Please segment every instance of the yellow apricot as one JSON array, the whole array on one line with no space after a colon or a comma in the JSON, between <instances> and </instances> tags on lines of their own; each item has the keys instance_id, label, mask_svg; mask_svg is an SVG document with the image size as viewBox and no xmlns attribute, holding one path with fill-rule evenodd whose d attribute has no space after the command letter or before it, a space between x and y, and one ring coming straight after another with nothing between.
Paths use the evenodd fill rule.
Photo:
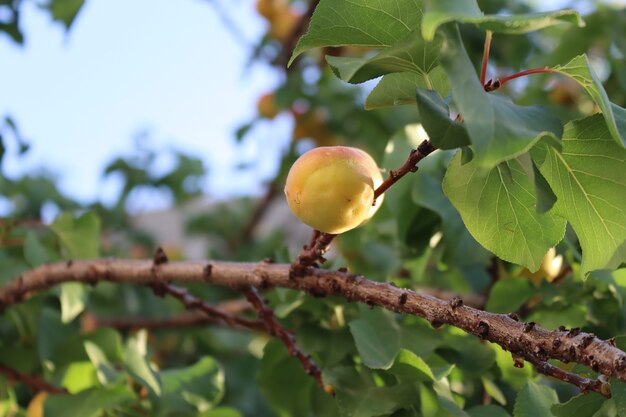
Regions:
<instances>
[{"instance_id":1,"label":"yellow apricot","mask_svg":"<svg viewBox=\"0 0 626 417\"><path fill-rule=\"evenodd\" d=\"M562 268L563 258L560 254L557 257L555 248L550 248L544 257L539 269L534 273L525 268L521 273L521 275L527 277L538 287L544 279L548 282L552 282L559 274Z\"/></svg>"},{"instance_id":2,"label":"yellow apricot","mask_svg":"<svg viewBox=\"0 0 626 417\"><path fill-rule=\"evenodd\" d=\"M257 103L257 109L258 113L261 117L269 119L273 119L279 112L278 108L275 101L275 97L273 93L267 93L260 96Z\"/></svg>"},{"instance_id":3,"label":"yellow apricot","mask_svg":"<svg viewBox=\"0 0 626 417\"><path fill-rule=\"evenodd\" d=\"M372 157L367 153L357 148L341 146L317 147L300 156L292 166L287 177L285 189L288 204L294 215L304 223L321 232L337 234L353 229L371 218L381 205L383 197L379 197L374 205L374 191L383 181L381 173Z\"/></svg>"},{"instance_id":4,"label":"yellow apricot","mask_svg":"<svg viewBox=\"0 0 626 417\"><path fill-rule=\"evenodd\" d=\"M28 406L26 412L26 417L43 417L44 413L44 402L48 394L48 393L44 391L40 391L33 397Z\"/></svg>"}]
</instances>

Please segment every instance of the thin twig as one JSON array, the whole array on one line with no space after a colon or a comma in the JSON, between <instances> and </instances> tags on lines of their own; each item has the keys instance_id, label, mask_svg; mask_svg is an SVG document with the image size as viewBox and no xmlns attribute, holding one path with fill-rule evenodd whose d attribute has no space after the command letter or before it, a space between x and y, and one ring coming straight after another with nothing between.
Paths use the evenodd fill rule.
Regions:
<instances>
[{"instance_id":1,"label":"thin twig","mask_svg":"<svg viewBox=\"0 0 626 417\"><path fill-rule=\"evenodd\" d=\"M216 320L220 320L230 327L236 328L240 327L260 331L266 331L264 322L256 320L250 320L227 313L209 304L190 294L186 289L167 284L157 282L149 284L157 296L170 295L178 300L189 310L197 310Z\"/></svg>"},{"instance_id":2,"label":"thin twig","mask_svg":"<svg viewBox=\"0 0 626 417\"><path fill-rule=\"evenodd\" d=\"M480 81L482 85L485 85L486 75L487 70L490 51L490 47L493 33L489 29L486 33L484 48L483 53L482 64L481 68Z\"/></svg>"},{"instance_id":3,"label":"thin twig","mask_svg":"<svg viewBox=\"0 0 626 417\"><path fill-rule=\"evenodd\" d=\"M0 373L13 380L19 381L29 386L34 392L45 391L51 394L68 394L68 391L64 388L60 388L50 384L43 380L40 376L23 373L9 367L0 363Z\"/></svg>"},{"instance_id":4,"label":"thin twig","mask_svg":"<svg viewBox=\"0 0 626 417\"><path fill-rule=\"evenodd\" d=\"M301 363L307 374L312 376L317 382L322 389L326 389L322 377L322 373L320 369L309 355L304 354L300 349L297 344L294 334L288 330L275 318L273 310L267 306L255 287L251 286L243 287L243 292L247 299L256 311L259 318L263 320L270 334L279 338L286 347L290 355L298 359Z\"/></svg>"},{"instance_id":5,"label":"thin twig","mask_svg":"<svg viewBox=\"0 0 626 417\"><path fill-rule=\"evenodd\" d=\"M569 383L578 387L582 393L585 393L593 391L597 392L607 398L611 398L610 384L604 383L601 380L584 377L580 375L566 371L551 364L546 361L537 358L530 355L526 355L525 360L532 364L539 373Z\"/></svg>"}]
</instances>

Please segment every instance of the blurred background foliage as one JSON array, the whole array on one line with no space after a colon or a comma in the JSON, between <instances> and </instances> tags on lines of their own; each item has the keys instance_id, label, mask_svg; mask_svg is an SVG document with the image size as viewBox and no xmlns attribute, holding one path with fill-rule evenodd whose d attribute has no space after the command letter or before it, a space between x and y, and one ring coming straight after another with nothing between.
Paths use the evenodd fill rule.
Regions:
<instances>
[{"instance_id":1,"label":"blurred background foliage","mask_svg":"<svg viewBox=\"0 0 626 417\"><path fill-rule=\"evenodd\" d=\"M0 317L0 362L24 372L42 374L51 383L68 388L72 396L48 396L44 401L47 415L204 416L447 416L521 416L514 406L551 386L563 403L577 394L573 386L535 376L531 367L515 368L509 353L452 328L433 329L423 319L399 316L332 298L316 299L282 288L264 294L281 321L295 331L302 350L312 355L324 370L325 379L336 386L337 398L329 398L277 341L264 335L213 326L152 330L122 330L98 325L99 320L134 317L161 318L185 313L176 300L158 298L147 288L101 283L94 288L68 283L9 308ZM112 159L102 176L117 176L123 184L114 204L79 203L56 188L55 176L43 169L15 179L0 175L0 193L7 212L0 222L0 285L34 267L58 260L104 257L150 258L157 246L165 244L128 212L129 200L164 193L171 197L173 211L184 213L182 228L185 238L209 242L201 256L213 259L289 262L309 233L280 209L285 174L298 155L314 146L347 144L368 150L385 170L400 166L413 144L405 126L419 121L414 105L365 111L365 98L373 84L351 85L339 81L325 63L324 55L359 56L370 51L353 48L328 48L302 56L287 70L284 66L296 39L291 35L309 5L304 1L257 0L258 13L267 20L267 31L250 54L251 62L261 62L285 74L281 85L258 98L258 115L233 132L233 141L259 140L248 133L258 124L272 125L278 117L292 120L292 138L264 197L246 197L206 205L199 185L207 175L215 175L197 158L174 149L156 150L138 144L134 153ZM624 334L626 279L625 271L594 273L584 283L577 271L580 261L578 241L570 231L537 275L493 257L474 241L440 188L450 153L441 152L423 161L418 172L391 188L378 215L365 226L347 233L336 242L328 268L346 267L369 278L407 287L475 297L477 306L495 312L515 312L548 328L578 326L603 338ZM521 36L497 35L492 46L490 74L508 74L520 69L563 63L583 52L588 53L612 101L626 107L626 10L600 2L571 2L585 9L586 28L563 25ZM541 104L567 121L594 112L594 103L576 84L557 76L536 76L507 84L507 92L519 103ZM36 391L0 376L0 416L35 416ZM0 159L18 158L29 150L28 141L20 135L19 121L6 114L0 126ZM0 0L0 34L21 44L20 0ZM70 28L84 2L80 0L52 0L41 3L41 11ZM478 1L485 13L525 13L535 10L531 2L508 0ZM477 69L482 55L484 33L469 25L461 27L466 47ZM222 288L191 284L189 291L206 301L220 303L240 296ZM575 415L618 415L616 403L598 401L594 393L583 400L593 412ZM182 246L164 247L171 259L189 259ZM155 161L163 156L175 161L166 173L155 169ZM60 214L49 224L43 221L45 210ZM19 152L5 154L5 144L13 140ZM201 200L197 209L186 209Z\"/></svg>"}]
</instances>

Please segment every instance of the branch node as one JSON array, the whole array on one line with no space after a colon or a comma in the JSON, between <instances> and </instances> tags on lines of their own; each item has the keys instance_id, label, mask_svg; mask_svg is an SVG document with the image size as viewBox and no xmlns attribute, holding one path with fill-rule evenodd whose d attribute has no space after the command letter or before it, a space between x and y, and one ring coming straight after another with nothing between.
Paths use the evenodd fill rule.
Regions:
<instances>
[{"instance_id":1,"label":"branch node","mask_svg":"<svg viewBox=\"0 0 626 417\"><path fill-rule=\"evenodd\" d=\"M463 306L463 301L460 297L456 296L449 301L449 304L453 311L460 307Z\"/></svg>"},{"instance_id":2,"label":"branch node","mask_svg":"<svg viewBox=\"0 0 626 417\"><path fill-rule=\"evenodd\" d=\"M523 327L523 331L524 333L528 333L533 330L534 326L535 328L536 323L531 321L532 322L525 323Z\"/></svg>"},{"instance_id":3,"label":"branch node","mask_svg":"<svg viewBox=\"0 0 626 417\"><path fill-rule=\"evenodd\" d=\"M408 298L408 294L405 292L404 292L400 295L399 300L399 304L402 305L406 304Z\"/></svg>"},{"instance_id":4,"label":"branch node","mask_svg":"<svg viewBox=\"0 0 626 417\"><path fill-rule=\"evenodd\" d=\"M595 339L595 335L591 333L587 335L582 339L582 341L580 347L581 350L584 349L590 345L594 340Z\"/></svg>"},{"instance_id":5,"label":"branch node","mask_svg":"<svg viewBox=\"0 0 626 417\"><path fill-rule=\"evenodd\" d=\"M478 335L482 340L486 339L489 333L490 327L487 322L481 321L480 321L477 327L477 331Z\"/></svg>"},{"instance_id":6,"label":"branch node","mask_svg":"<svg viewBox=\"0 0 626 417\"><path fill-rule=\"evenodd\" d=\"M209 279L210 278L212 274L213 266L211 263L207 263L203 269L203 276L205 279Z\"/></svg>"},{"instance_id":7,"label":"branch node","mask_svg":"<svg viewBox=\"0 0 626 417\"><path fill-rule=\"evenodd\" d=\"M581 331L580 328L576 327L578 328L573 328L568 331L567 336L568 338L572 338L580 334Z\"/></svg>"},{"instance_id":8,"label":"branch node","mask_svg":"<svg viewBox=\"0 0 626 417\"><path fill-rule=\"evenodd\" d=\"M67 260L65 266L66 264L66 268L68 268L68 269L72 267L73 265L73 260Z\"/></svg>"},{"instance_id":9,"label":"branch node","mask_svg":"<svg viewBox=\"0 0 626 417\"><path fill-rule=\"evenodd\" d=\"M170 261L169 260L166 254L160 245L156 250L153 259L153 264L154 266L158 266L166 263Z\"/></svg>"},{"instance_id":10,"label":"branch node","mask_svg":"<svg viewBox=\"0 0 626 417\"><path fill-rule=\"evenodd\" d=\"M520 320L519 316L516 313L512 312L508 314L508 317L513 320L517 322L521 321Z\"/></svg>"}]
</instances>

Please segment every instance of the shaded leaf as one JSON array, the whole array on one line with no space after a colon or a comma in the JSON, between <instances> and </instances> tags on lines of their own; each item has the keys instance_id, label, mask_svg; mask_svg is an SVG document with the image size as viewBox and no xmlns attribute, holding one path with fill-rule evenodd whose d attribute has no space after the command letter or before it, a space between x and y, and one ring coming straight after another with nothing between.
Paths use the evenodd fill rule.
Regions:
<instances>
[{"instance_id":1,"label":"shaded leaf","mask_svg":"<svg viewBox=\"0 0 626 417\"><path fill-rule=\"evenodd\" d=\"M467 414L472 417L510 417L506 410L500 407L493 405L486 405L482 406L476 406L471 408L467 410Z\"/></svg>"},{"instance_id":2,"label":"shaded leaf","mask_svg":"<svg viewBox=\"0 0 626 417\"><path fill-rule=\"evenodd\" d=\"M298 360L290 356L283 344L276 340L272 340L265 346L257 381L261 391L276 414L281 417L305 415L310 408L311 388L314 383L314 379L305 373L301 364Z\"/></svg>"},{"instance_id":3,"label":"shaded leaf","mask_svg":"<svg viewBox=\"0 0 626 417\"><path fill-rule=\"evenodd\" d=\"M555 391L551 388L544 385L540 385L530 380L529 380L518 394L515 403L513 417L553 417L551 411L551 407L559 401Z\"/></svg>"},{"instance_id":4,"label":"shaded leaf","mask_svg":"<svg viewBox=\"0 0 626 417\"><path fill-rule=\"evenodd\" d=\"M418 88L416 92L416 101L421 123L428 134L430 140L438 149L453 149L471 144L465 126L455 121L450 119L448 107L441 98L435 91L422 89Z\"/></svg>"},{"instance_id":5,"label":"shaded leaf","mask_svg":"<svg viewBox=\"0 0 626 417\"><path fill-rule=\"evenodd\" d=\"M129 386L125 385L108 386L99 388L92 388L75 394L67 395L49 396L44 403L44 415L49 416L80 417L91 417L100 416L103 411L114 409L121 405L135 400L135 395Z\"/></svg>"},{"instance_id":6,"label":"shaded leaf","mask_svg":"<svg viewBox=\"0 0 626 417\"><path fill-rule=\"evenodd\" d=\"M486 307L487 310L496 313L507 313L516 311L523 303L535 293L534 288L529 280L525 278L509 278L498 280L492 287Z\"/></svg>"},{"instance_id":7,"label":"shaded leaf","mask_svg":"<svg viewBox=\"0 0 626 417\"><path fill-rule=\"evenodd\" d=\"M596 115L588 118L568 123L563 139L563 153L543 144L538 145L532 152L533 159L558 198L555 209L567 218L579 238L583 253L582 272L586 273L593 270L615 268L626 259L626 178L623 174L626 170L626 151L615 144L601 115Z\"/></svg>"},{"instance_id":8,"label":"shaded leaf","mask_svg":"<svg viewBox=\"0 0 626 417\"><path fill-rule=\"evenodd\" d=\"M415 390L412 384L403 384L380 387L376 385L370 376L365 373L360 374L352 367L340 367L324 373L325 381L333 385L336 390L336 400L342 416L351 417L370 417L386 415L398 409L407 407L414 401Z\"/></svg>"},{"instance_id":9,"label":"shaded leaf","mask_svg":"<svg viewBox=\"0 0 626 417\"><path fill-rule=\"evenodd\" d=\"M203 357L191 366L175 369L169 369L160 373L162 394L154 400L157 409L162 413L170 413L170 415L181 415L187 413L194 413L210 409L220 402L224 394L224 372L212 357Z\"/></svg>"},{"instance_id":10,"label":"shaded leaf","mask_svg":"<svg viewBox=\"0 0 626 417\"><path fill-rule=\"evenodd\" d=\"M592 417L598 409L599 410L602 405L607 400L599 394L594 392L589 393L581 394L572 398L567 402L560 404L556 404L552 406L551 410L554 416L559 417Z\"/></svg>"},{"instance_id":11,"label":"shaded leaf","mask_svg":"<svg viewBox=\"0 0 626 417\"><path fill-rule=\"evenodd\" d=\"M362 358L365 365L372 369L388 369L393 363L395 357L400 349L400 335L398 327L393 317L390 313L379 310L372 310L358 319L349 322L350 330L354 338L357 349Z\"/></svg>"}]
</instances>

